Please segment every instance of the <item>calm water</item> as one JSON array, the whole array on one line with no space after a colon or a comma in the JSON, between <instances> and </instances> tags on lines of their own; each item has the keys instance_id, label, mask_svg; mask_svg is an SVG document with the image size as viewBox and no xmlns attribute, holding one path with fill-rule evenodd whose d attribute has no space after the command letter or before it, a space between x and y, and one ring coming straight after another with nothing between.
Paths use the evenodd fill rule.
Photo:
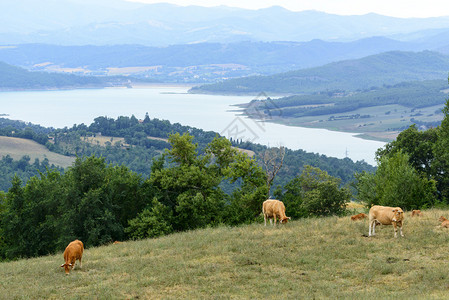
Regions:
<instances>
[{"instance_id":1,"label":"calm water","mask_svg":"<svg viewBox=\"0 0 449 300\"><path fill-rule=\"evenodd\" d=\"M336 132L320 129L313 129L280 125L267 122L259 122L239 116L232 105L249 102L255 97L243 96L219 96L186 94L186 88L174 87L155 87L153 88L116 89L96 89L57 91L0 92L0 114L8 114L10 119L21 120L48 127L63 128L83 123L87 125L91 124L96 117L101 116L113 117L135 115L138 119L143 119L147 111L151 118L156 118L168 120L172 122L218 132L228 137L237 138L271 146L283 145L291 149L302 149L308 152L318 153L339 158L347 156L355 161L362 160L374 165L374 152L386 143L363 140L354 136L354 134Z\"/></svg>"}]
</instances>

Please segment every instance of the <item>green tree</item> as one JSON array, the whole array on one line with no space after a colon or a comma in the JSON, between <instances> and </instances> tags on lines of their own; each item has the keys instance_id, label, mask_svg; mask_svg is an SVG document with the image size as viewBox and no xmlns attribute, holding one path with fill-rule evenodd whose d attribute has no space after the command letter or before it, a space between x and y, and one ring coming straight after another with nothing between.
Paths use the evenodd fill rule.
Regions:
<instances>
[{"instance_id":1,"label":"green tree","mask_svg":"<svg viewBox=\"0 0 449 300\"><path fill-rule=\"evenodd\" d=\"M315 216L341 215L345 212L346 204L350 199L351 195L348 189L339 187L341 179L330 176L327 172L311 166L306 166L300 177L299 180L303 194L303 202L301 206L303 210L307 212L307 214Z\"/></svg>"},{"instance_id":2,"label":"green tree","mask_svg":"<svg viewBox=\"0 0 449 300\"><path fill-rule=\"evenodd\" d=\"M444 118L441 123L440 128L438 132L438 139L434 145L433 149L433 153L435 158L432 165L432 172L436 181L437 181L438 190L443 201L449 203L449 139L449 99L448 99L443 110Z\"/></svg>"},{"instance_id":3,"label":"green tree","mask_svg":"<svg viewBox=\"0 0 449 300\"><path fill-rule=\"evenodd\" d=\"M436 193L435 180L429 180L410 165L408 153L397 152L389 156L381 157L376 173L372 175L366 174L361 174L357 175L358 181L356 185L359 199L367 204L369 207L373 205L398 206L406 210L429 207L433 205Z\"/></svg>"},{"instance_id":4,"label":"green tree","mask_svg":"<svg viewBox=\"0 0 449 300\"><path fill-rule=\"evenodd\" d=\"M162 204L154 198L152 202L152 206L143 210L143 211L138 214L136 218L129 220L129 226L125 230L129 237L133 239L137 239L152 238L168 234L172 232L173 230L171 223L172 223L172 211L167 207Z\"/></svg>"}]
</instances>

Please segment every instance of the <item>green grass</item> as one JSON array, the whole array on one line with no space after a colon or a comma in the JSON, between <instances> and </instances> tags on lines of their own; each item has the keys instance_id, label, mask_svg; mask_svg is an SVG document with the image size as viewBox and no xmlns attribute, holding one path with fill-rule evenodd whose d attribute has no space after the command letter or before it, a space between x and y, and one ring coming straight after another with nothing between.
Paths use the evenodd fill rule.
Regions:
<instances>
[{"instance_id":1,"label":"green grass","mask_svg":"<svg viewBox=\"0 0 449 300\"><path fill-rule=\"evenodd\" d=\"M86 249L83 258L83 267L74 269L67 277L59 266L63 261L62 253L39 258L0 263L0 298L15 299L81 299L239 299L363 299L446 299L449 287L448 258L449 231L438 227L438 217L442 215L449 216L449 211L430 210L424 212L424 217L412 219L408 212L404 226L405 237L394 239L392 226L388 226L378 229L376 237L367 238L368 229L367 220L353 222L349 217L339 218L335 217L297 220L276 228L255 224L233 228L221 227L174 234L166 237Z\"/></svg>"},{"instance_id":2,"label":"green grass","mask_svg":"<svg viewBox=\"0 0 449 300\"><path fill-rule=\"evenodd\" d=\"M13 159L17 160L21 159L24 155L28 155L31 158L30 163L34 162L35 158L39 158L41 162L46 158L49 160L49 164L52 165L53 164L65 168L72 165L76 158L62 155L49 151L46 147L31 140L11 137L0 136L0 158L3 156L10 155Z\"/></svg>"}]
</instances>

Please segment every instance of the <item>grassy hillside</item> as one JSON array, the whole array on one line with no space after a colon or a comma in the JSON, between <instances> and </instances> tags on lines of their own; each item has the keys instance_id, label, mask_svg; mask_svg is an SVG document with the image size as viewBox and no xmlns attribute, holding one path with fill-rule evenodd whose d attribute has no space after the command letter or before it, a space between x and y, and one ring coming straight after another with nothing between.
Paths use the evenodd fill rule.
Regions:
<instances>
[{"instance_id":1,"label":"grassy hillside","mask_svg":"<svg viewBox=\"0 0 449 300\"><path fill-rule=\"evenodd\" d=\"M439 215L449 216L449 211L431 210L424 212L424 217L411 219L407 212L404 228L405 238L394 239L392 226L378 229L376 237L367 238L368 225L366 220L353 222L349 217L298 220L277 228L255 224L233 228L228 227L212 228L170 235L162 238L85 249L82 269L74 269L67 277L59 266L63 263L62 253L52 256L0 263L0 294L9 298L44 298L57 299L66 298L133 299L205 299L218 298L251 299L316 299L383 299L387 298L412 299L446 299L448 290L447 247L449 240L449 229L437 228Z\"/></svg>"},{"instance_id":2,"label":"grassy hillside","mask_svg":"<svg viewBox=\"0 0 449 300\"><path fill-rule=\"evenodd\" d=\"M365 57L360 59L335 62L319 67L288 72L267 76L253 76L227 80L219 83L194 87L189 91L193 93L215 93L230 94L247 93L256 94L263 92L269 94L274 93L293 94L310 93L329 90L341 90L352 91L360 89L367 89L373 86L391 85L407 81L415 81L439 79L444 81L447 77L447 71L449 67L449 57L435 52L425 51L417 53L394 51Z\"/></svg>"},{"instance_id":3,"label":"grassy hillside","mask_svg":"<svg viewBox=\"0 0 449 300\"><path fill-rule=\"evenodd\" d=\"M49 151L46 147L35 142L31 140L11 137L0 136L0 157L10 155L13 159L18 160L24 156L24 155L28 155L31 159L31 163L37 158L42 162L46 157L49 161L49 164L64 167L64 168L72 165L76 158L62 155Z\"/></svg>"}]
</instances>

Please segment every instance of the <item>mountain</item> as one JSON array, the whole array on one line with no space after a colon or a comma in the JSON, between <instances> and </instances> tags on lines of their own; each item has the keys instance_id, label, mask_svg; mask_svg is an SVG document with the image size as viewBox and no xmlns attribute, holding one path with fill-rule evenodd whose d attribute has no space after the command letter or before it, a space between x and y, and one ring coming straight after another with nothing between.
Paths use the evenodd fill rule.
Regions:
<instances>
[{"instance_id":1,"label":"mountain","mask_svg":"<svg viewBox=\"0 0 449 300\"><path fill-rule=\"evenodd\" d=\"M209 42L228 43L242 41L308 41L315 39L342 41L354 40L374 36L396 36L406 39L409 34L425 30L449 29L449 17L413 19L396 18L372 14L349 16L334 15L316 11L293 12L277 6L258 10L251 10L221 6L207 8L196 6L178 6L164 3L152 4L139 4L121 0L104 1L68 0L48 0L44 1L22 0L0 2L0 18L3 22L0 31L0 40L5 44L34 43L44 43L64 45L85 45L140 44L152 46L164 46L178 44Z\"/></svg>"},{"instance_id":2,"label":"mountain","mask_svg":"<svg viewBox=\"0 0 449 300\"><path fill-rule=\"evenodd\" d=\"M380 37L372 37L349 42L331 42L316 39L308 42L239 42L227 44L217 43L204 43L181 45L175 45L164 47L151 47L139 45L85 46L64 46L41 44L23 44L0 47L0 61L23 67L30 70L57 72L76 72L93 75L109 75L124 72L129 75L154 78L162 81L175 82L183 81L196 82L214 82L228 78L256 75L269 75L282 72L319 66L336 61L361 58L366 56L394 50L413 51L440 49L443 53L447 41L441 37L441 43L436 39L420 42L406 42Z\"/></svg>"},{"instance_id":3,"label":"mountain","mask_svg":"<svg viewBox=\"0 0 449 300\"><path fill-rule=\"evenodd\" d=\"M393 51L370 56L355 60L348 60L332 63L319 67L287 72L268 76L253 76L226 80L222 82L191 88L190 93L222 93L229 94L249 93L253 94L262 92L295 94L308 93L329 90L348 90L367 89L373 86L391 85L406 81L414 81L438 79L446 80L448 76L449 64L449 56L434 52L426 51L416 53L412 52Z\"/></svg>"}]
</instances>

